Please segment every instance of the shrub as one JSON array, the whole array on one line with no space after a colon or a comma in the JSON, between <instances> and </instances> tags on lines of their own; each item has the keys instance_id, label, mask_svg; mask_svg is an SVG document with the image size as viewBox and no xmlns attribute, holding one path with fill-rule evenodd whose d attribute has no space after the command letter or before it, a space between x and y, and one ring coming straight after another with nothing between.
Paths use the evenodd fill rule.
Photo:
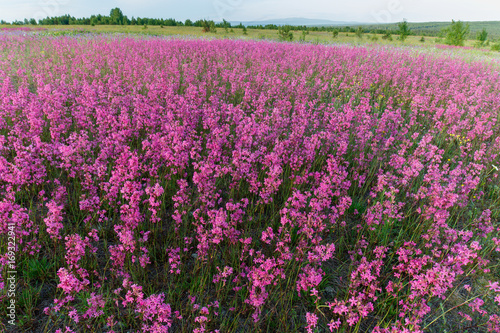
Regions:
<instances>
[{"instance_id":1,"label":"shrub","mask_svg":"<svg viewBox=\"0 0 500 333\"><path fill-rule=\"evenodd\" d=\"M385 40L391 41L393 40L391 32L388 30L383 34L382 39Z\"/></svg>"}]
</instances>

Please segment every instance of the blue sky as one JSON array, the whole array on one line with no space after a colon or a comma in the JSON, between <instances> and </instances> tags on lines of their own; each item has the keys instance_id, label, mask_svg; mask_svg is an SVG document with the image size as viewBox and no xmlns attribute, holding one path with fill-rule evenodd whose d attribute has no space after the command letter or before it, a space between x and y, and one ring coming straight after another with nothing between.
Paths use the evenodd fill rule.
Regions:
<instances>
[{"instance_id":1,"label":"blue sky","mask_svg":"<svg viewBox=\"0 0 500 333\"><path fill-rule=\"evenodd\" d=\"M217 20L224 18L230 21L250 21L283 18L299 17L339 21L376 22L383 23L400 21L404 18L411 22L465 20L474 21L485 20L500 20L500 1L496 0L353 0L349 1L331 0L185 0L178 1L168 0L12 0L0 0L0 18L7 21L20 20L33 17L38 19L42 17L69 14L76 17L87 17L93 14L109 14L110 8L119 7L129 18L133 16L163 18L173 18L183 21L188 18L197 20L202 18Z\"/></svg>"}]
</instances>

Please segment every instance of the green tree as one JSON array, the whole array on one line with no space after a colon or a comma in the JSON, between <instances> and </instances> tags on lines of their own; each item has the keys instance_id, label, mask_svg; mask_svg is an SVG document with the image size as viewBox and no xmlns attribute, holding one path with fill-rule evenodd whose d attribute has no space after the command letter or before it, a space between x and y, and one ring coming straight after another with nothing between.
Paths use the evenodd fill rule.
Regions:
<instances>
[{"instance_id":1,"label":"green tree","mask_svg":"<svg viewBox=\"0 0 500 333\"><path fill-rule=\"evenodd\" d=\"M231 24L227 21L224 19L223 20L222 25L225 30L226 33L229 32L229 28L231 27Z\"/></svg>"},{"instance_id":2,"label":"green tree","mask_svg":"<svg viewBox=\"0 0 500 333\"><path fill-rule=\"evenodd\" d=\"M408 23L405 18L402 22L398 23L398 32L397 32L401 41L405 41L410 34L410 29Z\"/></svg>"},{"instance_id":3,"label":"green tree","mask_svg":"<svg viewBox=\"0 0 500 333\"><path fill-rule=\"evenodd\" d=\"M339 34L339 29L334 29L332 33L333 38L337 38Z\"/></svg>"},{"instance_id":4,"label":"green tree","mask_svg":"<svg viewBox=\"0 0 500 333\"><path fill-rule=\"evenodd\" d=\"M280 26L278 29L278 37L280 41L292 41L293 39L293 33L291 30L291 26L287 25L283 26Z\"/></svg>"},{"instance_id":5,"label":"green tree","mask_svg":"<svg viewBox=\"0 0 500 333\"><path fill-rule=\"evenodd\" d=\"M201 21L202 31L205 32L209 32L210 30L210 25L208 21L204 19Z\"/></svg>"},{"instance_id":6,"label":"green tree","mask_svg":"<svg viewBox=\"0 0 500 333\"><path fill-rule=\"evenodd\" d=\"M484 27L482 30L482 31L477 33L476 38L476 45L480 47L484 45L487 40L488 34L488 33Z\"/></svg>"},{"instance_id":7,"label":"green tree","mask_svg":"<svg viewBox=\"0 0 500 333\"><path fill-rule=\"evenodd\" d=\"M306 30L302 30L302 34L299 38L300 41L305 42L306 40L306 35L310 34L308 33L310 32Z\"/></svg>"},{"instance_id":8,"label":"green tree","mask_svg":"<svg viewBox=\"0 0 500 333\"><path fill-rule=\"evenodd\" d=\"M355 33L358 38L362 38L363 36L364 31L362 27L358 27L355 32Z\"/></svg>"},{"instance_id":9,"label":"green tree","mask_svg":"<svg viewBox=\"0 0 500 333\"><path fill-rule=\"evenodd\" d=\"M121 10L118 7L111 10L110 13L111 24L120 25L124 22L123 21L124 16Z\"/></svg>"},{"instance_id":10,"label":"green tree","mask_svg":"<svg viewBox=\"0 0 500 333\"><path fill-rule=\"evenodd\" d=\"M210 25L210 32L215 33L217 32L215 22L211 20L209 21Z\"/></svg>"},{"instance_id":11,"label":"green tree","mask_svg":"<svg viewBox=\"0 0 500 333\"><path fill-rule=\"evenodd\" d=\"M444 29L445 37L445 44L449 45L462 46L464 45L464 43L468 36L470 31L469 23L465 24L461 21L456 21L452 20L452 24L448 28Z\"/></svg>"},{"instance_id":12,"label":"green tree","mask_svg":"<svg viewBox=\"0 0 500 333\"><path fill-rule=\"evenodd\" d=\"M210 20L204 20L206 19L202 20L201 21L202 31L205 32L210 32L215 33L217 32L216 27L214 21Z\"/></svg>"}]
</instances>

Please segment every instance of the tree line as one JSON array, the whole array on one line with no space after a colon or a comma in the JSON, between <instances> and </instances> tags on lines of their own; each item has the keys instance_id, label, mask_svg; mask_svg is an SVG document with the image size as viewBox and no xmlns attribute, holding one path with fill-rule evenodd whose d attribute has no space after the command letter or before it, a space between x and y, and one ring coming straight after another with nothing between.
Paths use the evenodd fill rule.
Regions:
<instances>
[{"instance_id":1,"label":"tree line","mask_svg":"<svg viewBox=\"0 0 500 333\"><path fill-rule=\"evenodd\" d=\"M91 16L87 18L76 18L68 14L60 16L48 17L38 20L32 19L24 19L24 21L15 21L10 23L0 19L0 24L27 25L138 25L161 26L189 26L200 27L211 26L217 28L242 28L245 26L241 23L234 26L229 22L225 20L217 23L213 21L201 19L194 21L188 19L183 22L172 18L165 19L155 18L128 17L124 15L120 8L113 8L108 16L99 14ZM355 33L360 28L347 26L340 27L322 26L286 25L287 29L297 31L326 31L330 32L337 31L347 33ZM249 25L245 27L248 29L278 30L281 26L274 24L268 24L266 25ZM387 29L369 29L363 28L363 33L377 33L382 34L387 32Z\"/></svg>"},{"instance_id":2,"label":"tree line","mask_svg":"<svg viewBox=\"0 0 500 333\"><path fill-rule=\"evenodd\" d=\"M32 18L21 21L17 20L10 23L0 19L0 24L25 25L106 25L139 25L162 26L188 26L203 27L205 20L199 20L193 21L188 19L183 22L172 18L165 19L159 18L148 18L134 17L128 18L119 8L115 8L110 11L109 16L99 14L97 15L92 15L87 18L76 18L68 14L60 16L48 17L40 19L38 21ZM224 20L223 22L215 24L218 27L224 28L224 24L231 24ZM234 27L242 27L241 23L240 25Z\"/></svg>"}]
</instances>

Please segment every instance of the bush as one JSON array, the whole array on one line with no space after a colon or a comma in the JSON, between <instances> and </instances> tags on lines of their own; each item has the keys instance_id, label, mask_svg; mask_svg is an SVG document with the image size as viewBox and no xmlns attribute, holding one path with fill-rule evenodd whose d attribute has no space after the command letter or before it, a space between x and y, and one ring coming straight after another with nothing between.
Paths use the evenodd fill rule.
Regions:
<instances>
[{"instance_id":1,"label":"bush","mask_svg":"<svg viewBox=\"0 0 500 333\"><path fill-rule=\"evenodd\" d=\"M391 41L393 40L392 35L390 31L386 31L382 37L383 40L387 40Z\"/></svg>"}]
</instances>

